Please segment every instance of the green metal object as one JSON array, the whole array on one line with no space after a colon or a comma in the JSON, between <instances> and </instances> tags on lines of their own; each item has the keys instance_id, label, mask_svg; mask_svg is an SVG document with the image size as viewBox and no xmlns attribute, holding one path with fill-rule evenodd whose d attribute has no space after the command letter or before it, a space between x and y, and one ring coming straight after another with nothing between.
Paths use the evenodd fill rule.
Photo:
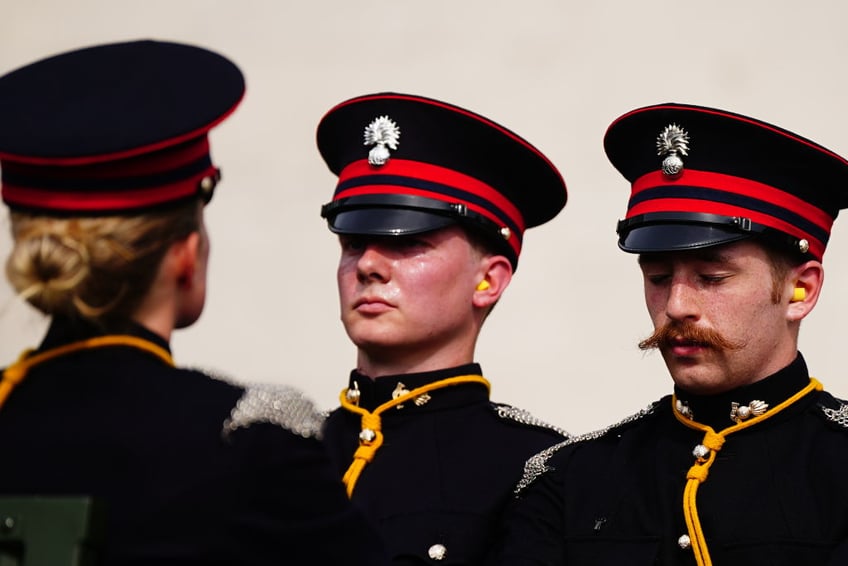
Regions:
<instances>
[{"instance_id":1,"label":"green metal object","mask_svg":"<svg viewBox=\"0 0 848 566\"><path fill-rule=\"evenodd\" d=\"M85 566L94 564L96 550L100 543L103 527L102 512L94 500L87 497L0 496L0 566Z\"/></svg>"}]
</instances>

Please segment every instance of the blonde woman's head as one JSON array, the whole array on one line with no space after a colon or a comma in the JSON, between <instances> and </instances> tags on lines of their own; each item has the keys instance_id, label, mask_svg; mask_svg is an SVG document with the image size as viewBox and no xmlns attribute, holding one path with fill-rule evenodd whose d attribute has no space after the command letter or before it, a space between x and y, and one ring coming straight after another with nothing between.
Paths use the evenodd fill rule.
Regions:
<instances>
[{"instance_id":1,"label":"blonde woman's head","mask_svg":"<svg viewBox=\"0 0 848 566\"><path fill-rule=\"evenodd\" d=\"M61 218L11 211L11 228L14 245L6 264L7 277L20 296L45 314L78 317L100 322L128 319L144 298L156 275L161 261L171 245L200 229L200 203L193 201L175 208L131 216L77 217Z\"/></svg>"}]
</instances>

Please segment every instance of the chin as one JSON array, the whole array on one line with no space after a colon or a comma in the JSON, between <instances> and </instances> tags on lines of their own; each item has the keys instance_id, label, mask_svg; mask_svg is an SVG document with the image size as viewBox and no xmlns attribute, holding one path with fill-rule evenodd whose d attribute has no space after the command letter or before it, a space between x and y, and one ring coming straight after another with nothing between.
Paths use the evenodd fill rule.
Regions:
<instances>
[{"instance_id":1,"label":"chin","mask_svg":"<svg viewBox=\"0 0 848 566\"><path fill-rule=\"evenodd\" d=\"M186 328L194 324L200 317L202 313L202 309L201 311L178 317L174 324L175 329L179 329Z\"/></svg>"}]
</instances>

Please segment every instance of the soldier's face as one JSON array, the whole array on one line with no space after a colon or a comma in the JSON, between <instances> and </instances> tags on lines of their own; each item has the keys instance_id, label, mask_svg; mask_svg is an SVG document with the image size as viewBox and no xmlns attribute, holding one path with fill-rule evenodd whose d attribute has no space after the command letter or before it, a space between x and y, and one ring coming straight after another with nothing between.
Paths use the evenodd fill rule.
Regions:
<instances>
[{"instance_id":1,"label":"soldier's face","mask_svg":"<svg viewBox=\"0 0 848 566\"><path fill-rule=\"evenodd\" d=\"M797 325L793 328L793 317L789 316L788 297L793 286L788 273L783 280L775 282L769 257L762 247L750 240L700 250L641 255L639 261L643 274L646 303L655 328L668 327L669 332L657 345L676 384L690 392L706 394L718 393L762 379L791 363L796 354Z\"/></svg>"},{"instance_id":2,"label":"soldier's face","mask_svg":"<svg viewBox=\"0 0 848 566\"><path fill-rule=\"evenodd\" d=\"M428 363L437 367L441 359L450 364L450 357L466 349L472 353L477 331L472 300L475 288L485 272L483 254L471 244L463 231L457 227L447 228L410 236L383 237L361 236L340 236L341 255L337 273L342 321L348 335L359 350L360 363L382 364L421 369Z\"/></svg>"}]
</instances>

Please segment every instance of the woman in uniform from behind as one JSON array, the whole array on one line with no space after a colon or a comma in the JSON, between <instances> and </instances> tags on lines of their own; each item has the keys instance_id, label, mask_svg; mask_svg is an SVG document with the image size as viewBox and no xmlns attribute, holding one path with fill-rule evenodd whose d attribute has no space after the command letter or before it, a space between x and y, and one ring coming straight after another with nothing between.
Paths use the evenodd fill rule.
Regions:
<instances>
[{"instance_id":1,"label":"woman in uniform from behind","mask_svg":"<svg viewBox=\"0 0 848 566\"><path fill-rule=\"evenodd\" d=\"M375 538L351 508L340 483L329 468L318 438L322 419L297 391L284 387L243 387L174 365L169 346L172 330L193 324L203 311L210 245L203 212L221 175L210 159L207 132L236 109L244 93L244 80L238 68L223 56L194 46L156 41L139 41L97 46L47 58L0 77L0 160L3 202L9 207L14 246L5 267L9 281L22 298L51 318L44 342L5 369L0 387L0 490L1 494L87 495L103 505L106 521L100 556L104 564L233 563L380 563L383 551L371 545Z\"/></svg>"}]
</instances>

